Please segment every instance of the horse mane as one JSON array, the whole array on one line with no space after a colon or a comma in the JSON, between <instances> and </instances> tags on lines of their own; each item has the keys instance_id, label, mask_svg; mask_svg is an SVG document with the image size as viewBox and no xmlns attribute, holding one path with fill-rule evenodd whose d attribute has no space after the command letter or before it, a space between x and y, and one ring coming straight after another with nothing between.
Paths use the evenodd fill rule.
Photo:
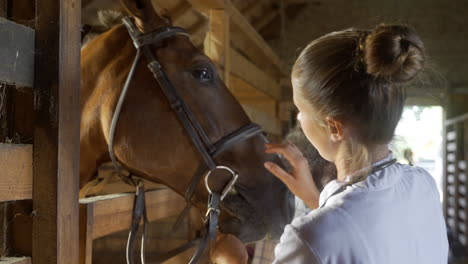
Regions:
<instances>
[{"instance_id":1,"label":"horse mane","mask_svg":"<svg viewBox=\"0 0 468 264\"><path fill-rule=\"evenodd\" d=\"M82 43L81 48L83 48L91 41L103 33L109 30L115 26L121 24L124 17L129 15L124 12L118 10L108 9L99 10L97 14L99 23L95 25L82 25ZM171 18L163 15L162 17L168 25L172 24Z\"/></svg>"},{"instance_id":2,"label":"horse mane","mask_svg":"<svg viewBox=\"0 0 468 264\"><path fill-rule=\"evenodd\" d=\"M121 23L122 18L126 16L124 12L113 10L103 9L105 10L99 10L97 14L99 23L95 25L86 25L82 28L85 28L85 32L83 32L82 39L82 43L81 48L83 48L91 41L103 33L109 30L113 27Z\"/></svg>"}]
</instances>

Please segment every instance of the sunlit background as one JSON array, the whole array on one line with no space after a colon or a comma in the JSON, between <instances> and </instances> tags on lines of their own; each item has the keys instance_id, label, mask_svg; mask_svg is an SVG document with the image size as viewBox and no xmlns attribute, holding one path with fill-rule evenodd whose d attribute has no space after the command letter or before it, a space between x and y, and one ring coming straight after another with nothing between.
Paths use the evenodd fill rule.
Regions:
<instances>
[{"instance_id":1,"label":"sunlit background","mask_svg":"<svg viewBox=\"0 0 468 264\"><path fill-rule=\"evenodd\" d=\"M401 119L396 129L396 136L392 143L392 149L399 162L407 164L410 162L410 157L412 152L412 158L414 165L426 169L434 178L438 186L440 196L442 202L443 172L443 143L442 138L443 126L443 108L439 106L406 106Z\"/></svg>"}]
</instances>

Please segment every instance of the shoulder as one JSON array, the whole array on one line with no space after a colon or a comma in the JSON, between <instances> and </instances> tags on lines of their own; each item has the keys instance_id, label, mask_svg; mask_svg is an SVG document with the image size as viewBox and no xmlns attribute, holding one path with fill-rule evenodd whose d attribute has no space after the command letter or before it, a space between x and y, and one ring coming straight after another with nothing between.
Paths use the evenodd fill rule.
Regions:
<instances>
[{"instance_id":1,"label":"shoulder","mask_svg":"<svg viewBox=\"0 0 468 264\"><path fill-rule=\"evenodd\" d=\"M365 252L367 248L364 242L359 228L357 228L352 219L342 207L331 205L314 210L306 216L297 218L286 228L281 240L281 244L288 240L293 239L299 244L308 250L319 262L328 263L342 263L352 259L356 259L356 256L368 256Z\"/></svg>"},{"instance_id":2,"label":"shoulder","mask_svg":"<svg viewBox=\"0 0 468 264\"><path fill-rule=\"evenodd\" d=\"M345 210L338 204L333 204L314 210L304 217L297 218L290 224L296 231L299 237L310 247L319 252L323 253L332 248L340 247L340 241L345 241L349 237L355 236L355 229L353 226L353 221Z\"/></svg>"},{"instance_id":3,"label":"shoulder","mask_svg":"<svg viewBox=\"0 0 468 264\"><path fill-rule=\"evenodd\" d=\"M405 176L401 179L406 183L412 185L414 189L416 189L422 192L429 193L439 196L437 185L434 179L431 174L424 169L420 167L401 164L398 164L397 169Z\"/></svg>"},{"instance_id":4,"label":"shoulder","mask_svg":"<svg viewBox=\"0 0 468 264\"><path fill-rule=\"evenodd\" d=\"M317 241L316 237L320 237L321 242L326 242L323 239L323 233L327 234L328 237L332 238L336 235L342 234L339 230L344 228L348 225L350 220L348 214L343 210L339 204L330 204L330 206L326 206L312 211L305 216L296 218L291 224L292 227L294 227L305 241Z\"/></svg>"}]
</instances>

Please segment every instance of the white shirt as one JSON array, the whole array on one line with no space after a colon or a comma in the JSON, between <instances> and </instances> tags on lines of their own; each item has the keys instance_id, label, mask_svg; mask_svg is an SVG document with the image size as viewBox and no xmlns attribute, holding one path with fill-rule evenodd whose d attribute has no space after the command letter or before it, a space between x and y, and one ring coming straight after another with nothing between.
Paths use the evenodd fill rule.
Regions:
<instances>
[{"instance_id":1,"label":"white shirt","mask_svg":"<svg viewBox=\"0 0 468 264\"><path fill-rule=\"evenodd\" d=\"M448 244L445 224L436 184L430 174L421 168L396 163L369 175L365 180L346 187L343 191L333 195L344 184L334 180L327 184L321 193L319 201L320 207L301 217L295 218L291 224L287 225L279 243L275 250L275 264L286 263L306 263L341 264L345 263L386 264L437 264L447 263L448 251ZM374 164L379 165L394 158L391 153L388 157Z\"/></svg>"}]
</instances>

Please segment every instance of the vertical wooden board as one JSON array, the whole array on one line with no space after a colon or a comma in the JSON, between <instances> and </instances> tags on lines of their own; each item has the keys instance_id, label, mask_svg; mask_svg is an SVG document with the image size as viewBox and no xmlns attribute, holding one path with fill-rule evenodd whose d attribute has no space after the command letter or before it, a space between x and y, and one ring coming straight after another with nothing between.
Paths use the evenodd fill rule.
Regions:
<instances>
[{"instance_id":1,"label":"vertical wooden board","mask_svg":"<svg viewBox=\"0 0 468 264\"><path fill-rule=\"evenodd\" d=\"M4 144L0 144L0 201L6 201L30 199L32 198L32 186L33 182L32 175L32 145Z\"/></svg>"},{"instance_id":2,"label":"vertical wooden board","mask_svg":"<svg viewBox=\"0 0 468 264\"><path fill-rule=\"evenodd\" d=\"M80 259L79 264L92 264L92 256L93 236L92 238L93 232L93 224L94 204L80 204L80 228L79 232L80 240Z\"/></svg>"},{"instance_id":3,"label":"vertical wooden board","mask_svg":"<svg viewBox=\"0 0 468 264\"><path fill-rule=\"evenodd\" d=\"M33 222L33 249L32 256L35 264L50 263L68 263L73 264L79 262L79 209L78 205L79 155L79 115L80 81L80 32L81 0L41 0L36 2L36 32L35 85L35 99L34 112L35 116L33 186L33 200L35 215Z\"/></svg>"},{"instance_id":4,"label":"vertical wooden board","mask_svg":"<svg viewBox=\"0 0 468 264\"><path fill-rule=\"evenodd\" d=\"M229 28L230 30L229 22L230 24L229 16L224 10L212 9L209 12L209 31L206 36L204 44L205 50L205 54L209 57L222 69L222 73L220 73L226 85L229 87L230 63L230 33Z\"/></svg>"}]
</instances>

